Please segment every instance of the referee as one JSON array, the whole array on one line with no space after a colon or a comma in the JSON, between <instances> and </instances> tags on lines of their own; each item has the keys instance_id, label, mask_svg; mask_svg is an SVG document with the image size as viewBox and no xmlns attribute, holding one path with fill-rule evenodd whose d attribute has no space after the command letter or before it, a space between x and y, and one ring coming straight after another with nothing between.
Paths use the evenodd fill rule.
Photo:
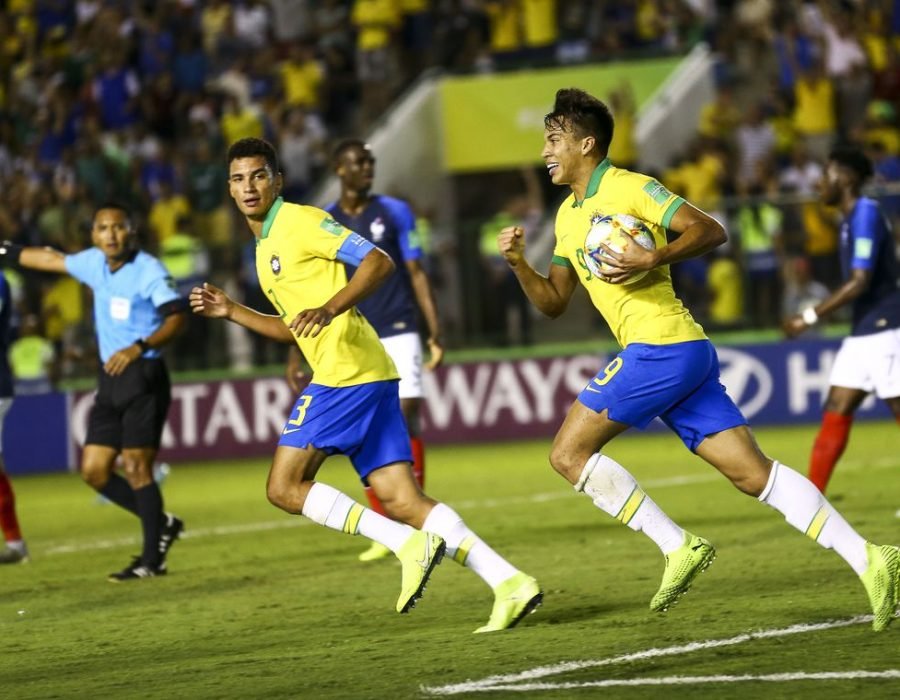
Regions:
<instances>
[{"instance_id":1,"label":"referee","mask_svg":"<svg viewBox=\"0 0 900 700\"><path fill-rule=\"evenodd\" d=\"M104 497L140 518L143 534L143 551L122 570L109 576L114 583L166 574L166 552L184 528L182 520L164 512L161 492L153 477L152 470L171 398L170 377L158 350L176 337L186 325L186 301L177 295L172 278L159 260L139 249L129 211L118 203L102 204L94 213L91 233L93 248L69 256L50 248L26 247L7 242L0 244L0 263L14 262L26 268L48 272L67 273L92 288L96 331L101 363L98 374L98 388L90 416L81 465L82 478ZM125 479L114 470L120 456Z\"/></svg>"}]
</instances>

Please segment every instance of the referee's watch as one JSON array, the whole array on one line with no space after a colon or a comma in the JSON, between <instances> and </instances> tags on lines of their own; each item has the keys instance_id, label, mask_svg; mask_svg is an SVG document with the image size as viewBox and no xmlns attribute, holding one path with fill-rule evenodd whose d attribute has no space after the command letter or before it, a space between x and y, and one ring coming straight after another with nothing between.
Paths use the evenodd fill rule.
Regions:
<instances>
[{"instance_id":1,"label":"referee's watch","mask_svg":"<svg viewBox=\"0 0 900 700\"><path fill-rule=\"evenodd\" d=\"M136 341L136 343L141 350L141 354L145 353L151 349L151 347L145 339L141 338Z\"/></svg>"}]
</instances>

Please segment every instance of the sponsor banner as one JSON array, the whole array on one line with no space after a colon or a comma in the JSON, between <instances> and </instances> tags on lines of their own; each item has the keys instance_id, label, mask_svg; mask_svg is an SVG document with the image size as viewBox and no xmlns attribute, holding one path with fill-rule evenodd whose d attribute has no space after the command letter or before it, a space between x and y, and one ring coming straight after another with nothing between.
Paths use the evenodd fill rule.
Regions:
<instances>
[{"instance_id":1,"label":"sponsor banner","mask_svg":"<svg viewBox=\"0 0 900 700\"><path fill-rule=\"evenodd\" d=\"M505 362L449 365L437 372L424 374L426 396L425 437L432 442L458 442L552 436L560 425L569 407L589 380L603 368L615 355L591 355ZM718 348L722 383L752 425L818 423L822 404L827 394L830 368L839 345L836 340L815 340ZM890 417L890 413L883 403L870 396L857 413L858 418ZM664 427L659 420L650 427Z\"/></svg>"},{"instance_id":2,"label":"sponsor banner","mask_svg":"<svg viewBox=\"0 0 900 700\"><path fill-rule=\"evenodd\" d=\"M643 105L680 63L680 58L663 58L623 63L503 73L489 76L453 77L442 80L440 87L440 96L445 170L456 173L514 168L529 163L540 163L544 116L551 111L556 91L561 87L574 86L583 88L601 99L624 82L630 83L638 106Z\"/></svg>"},{"instance_id":3,"label":"sponsor banner","mask_svg":"<svg viewBox=\"0 0 900 700\"><path fill-rule=\"evenodd\" d=\"M55 393L21 396L15 398L2 426L2 453L6 468L12 474L36 473L63 470L72 462L69 452L67 394Z\"/></svg>"},{"instance_id":4,"label":"sponsor banner","mask_svg":"<svg viewBox=\"0 0 900 700\"><path fill-rule=\"evenodd\" d=\"M454 364L424 375L426 401L423 413L425 441L435 444L547 437L554 435L572 402L591 378L614 357L600 354L534 359ZM163 437L161 458L173 462L249 457L269 459L296 398L282 377L174 384L172 404ZM817 423L828 388L829 371L840 341L812 340L718 348L723 385L753 425ZM79 446L83 443L93 393L83 393L68 397L58 394L17 399L8 417L3 440L8 465L12 473L74 468ZM888 418L890 413L884 404L869 396L857 414L858 418Z\"/></svg>"}]
</instances>

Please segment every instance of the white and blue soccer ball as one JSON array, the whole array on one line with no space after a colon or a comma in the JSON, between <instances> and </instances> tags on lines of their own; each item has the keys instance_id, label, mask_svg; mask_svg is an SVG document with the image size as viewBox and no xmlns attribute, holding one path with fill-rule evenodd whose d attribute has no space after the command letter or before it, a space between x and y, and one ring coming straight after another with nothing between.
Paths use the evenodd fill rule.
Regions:
<instances>
[{"instance_id":1,"label":"white and blue soccer ball","mask_svg":"<svg viewBox=\"0 0 900 700\"><path fill-rule=\"evenodd\" d=\"M657 247L652 233L644 222L636 217L625 214L613 214L611 215L600 215L592 219L592 225L586 237L584 245L585 263L594 276L609 274L612 270L605 261L610 257L599 245L603 243L616 252L621 252L634 242L646 249L652 250ZM644 278L648 271L642 271L633 274L624 284L632 284Z\"/></svg>"}]
</instances>

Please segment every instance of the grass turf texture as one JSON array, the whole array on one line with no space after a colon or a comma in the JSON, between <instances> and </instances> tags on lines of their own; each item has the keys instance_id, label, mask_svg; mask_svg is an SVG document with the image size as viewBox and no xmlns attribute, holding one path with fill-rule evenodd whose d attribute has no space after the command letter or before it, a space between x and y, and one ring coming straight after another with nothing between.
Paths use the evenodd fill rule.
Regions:
<instances>
[{"instance_id":1,"label":"grass turf texture","mask_svg":"<svg viewBox=\"0 0 900 700\"><path fill-rule=\"evenodd\" d=\"M539 579L546 593L544 606L510 632L471 635L490 615L492 595L480 580L448 559L437 570L421 603L407 616L393 612L401 575L395 559L366 564L355 561L368 542L308 524L305 520L280 513L264 500L267 460L175 466L164 488L168 507L186 519L189 534L171 550L168 577L113 586L104 579L139 551L137 522L111 505L101 506L73 474L17 478L15 485L22 524L32 552L31 564L0 567L0 687L9 698L143 697L152 698L410 698L427 696L422 689L576 660L596 659L791 625L845 619L869 612L863 587L845 564L785 524L778 513L739 493L669 434L630 434L616 440L607 452L632 470L653 498L682 525L712 540L720 557L680 604L663 616L646 609L662 575L663 559L651 542L604 515L549 470L547 441L433 448L429 451L428 492L454 506L475 530L515 564ZM885 632L877 635L865 624L556 674L541 681L580 684L598 680L693 676L900 669L900 621ZM880 542L900 542L900 434L892 422L855 425L852 440L830 488L834 503L865 536ZM490 692L487 697L590 697L654 698L674 693L716 698L773 697L899 697L900 678L599 688ZM760 429L757 435L765 451L804 472L815 428ZM335 457L324 466L319 478L363 499L350 466Z\"/></svg>"}]
</instances>

